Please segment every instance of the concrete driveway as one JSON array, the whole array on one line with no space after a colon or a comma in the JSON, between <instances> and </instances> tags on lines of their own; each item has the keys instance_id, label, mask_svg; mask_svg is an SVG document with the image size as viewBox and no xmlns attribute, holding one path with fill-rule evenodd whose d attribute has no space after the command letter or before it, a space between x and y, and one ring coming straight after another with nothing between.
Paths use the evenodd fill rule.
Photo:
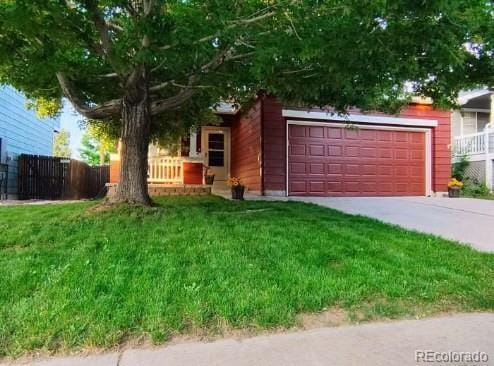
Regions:
<instances>
[{"instance_id":1,"label":"concrete driveway","mask_svg":"<svg viewBox=\"0 0 494 366\"><path fill-rule=\"evenodd\" d=\"M350 198L322 197L291 197L290 199L313 203L332 208L348 213L368 216L389 223L454 240L468 244L481 251L494 252L494 201L466 198L452 199L439 197L435 198L429 197L354 197Z\"/></svg>"}]
</instances>

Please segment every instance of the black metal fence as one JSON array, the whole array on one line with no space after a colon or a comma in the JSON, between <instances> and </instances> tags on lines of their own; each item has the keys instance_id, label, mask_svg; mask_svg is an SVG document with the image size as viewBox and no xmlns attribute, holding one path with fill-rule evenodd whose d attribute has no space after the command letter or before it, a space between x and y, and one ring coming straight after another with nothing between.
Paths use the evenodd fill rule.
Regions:
<instances>
[{"instance_id":1,"label":"black metal fence","mask_svg":"<svg viewBox=\"0 0 494 366\"><path fill-rule=\"evenodd\" d=\"M18 160L18 191L19 199L48 199L52 200L61 199L72 199L93 198L97 196L105 189L105 185L109 180L109 166L91 166L78 160L65 158L22 154Z\"/></svg>"}]
</instances>

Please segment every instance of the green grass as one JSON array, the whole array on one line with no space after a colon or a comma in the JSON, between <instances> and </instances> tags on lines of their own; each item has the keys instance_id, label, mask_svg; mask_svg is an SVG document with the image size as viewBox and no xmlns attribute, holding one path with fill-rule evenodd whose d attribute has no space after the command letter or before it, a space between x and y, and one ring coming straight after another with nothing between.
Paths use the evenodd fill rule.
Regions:
<instances>
[{"instance_id":1,"label":"green grass","mask_svg":"<svg viewBox=\"0 0 494 366\"><path fill-rule=\"evenodd\" d=\"M223 327L244 328L266 328L295 325L296 313L317 311L333 306L345 309L352 319L421 315L447 311L494 310L494 255L481 253L452 242L387 225L367 218L351 216L317 206L294 202L230 202L216 197L156 199L159 207L151 209L121 207L109 212L87 211L95 203L6 207L0 208L0 355L16 356L33 350L54 351L114 346L134 337L147 336L158 342L165 341L170 335L202 329L213 333Z\"/></svg>"}]
</instances>

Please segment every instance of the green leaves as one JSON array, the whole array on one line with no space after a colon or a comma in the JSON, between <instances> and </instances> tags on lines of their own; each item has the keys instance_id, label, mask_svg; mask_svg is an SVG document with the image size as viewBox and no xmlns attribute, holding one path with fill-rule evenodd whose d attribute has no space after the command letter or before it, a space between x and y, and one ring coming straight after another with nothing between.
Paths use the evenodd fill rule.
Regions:
<instances>
[{"instance_id":1,"label":"green leaves","mask_svg":"<svg viewBox=\"0 0 494 366\"><path fill-rule=\"evenodd\" d=\"M175 110L165 110L160 118L155 118L152 134L158 135L186 130L200 119L216 101L227 98L246 103L259 89L273 92L288 103L322 106L331 105L341 110L353 106L369 109L393 109L407 101L404 84L414 85L414 92L432 96L437 103L451 104L459 90L481 84L493 85L494 23L491 2L482 0L437 1L433 2L328 0L270 1L260 0L156 1L156 5L147 16L141 8L132 8L127 1L96 1L96 8L88 8L84 1L63 2L40 0L29 1L17 0L0 3L0 81L13 85L33 97L60 98L62 93L54 73L63 71L72 80L78 97L90 107L125 96L132 71L141 64L149 71L148 80L152 101L163 101L178 95L186 89L195 89L193 100L185 100ZM94 22L95 14L101 14L103 25ZM118 125L117 117L110 122Z\"/></svg>"}]
</instances>

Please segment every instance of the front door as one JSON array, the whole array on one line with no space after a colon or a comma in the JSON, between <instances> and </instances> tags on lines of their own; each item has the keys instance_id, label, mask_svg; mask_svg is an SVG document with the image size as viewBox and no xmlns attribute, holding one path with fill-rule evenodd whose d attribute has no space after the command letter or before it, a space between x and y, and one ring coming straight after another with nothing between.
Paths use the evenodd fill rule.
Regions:
<instances>
[{"instance_id":1,"label":"front door","mask_svg":"<svg viewBox=\"0 0 494 366\"><path fill-rule=\"evenodd\" d=\"M224 181L229 177L230 153L230 133L229 128L223 127L203 127L202 142L204 154L204 164L210 168L210 172L215 173L215 181Z\"/></svg>"}]
</instances>

